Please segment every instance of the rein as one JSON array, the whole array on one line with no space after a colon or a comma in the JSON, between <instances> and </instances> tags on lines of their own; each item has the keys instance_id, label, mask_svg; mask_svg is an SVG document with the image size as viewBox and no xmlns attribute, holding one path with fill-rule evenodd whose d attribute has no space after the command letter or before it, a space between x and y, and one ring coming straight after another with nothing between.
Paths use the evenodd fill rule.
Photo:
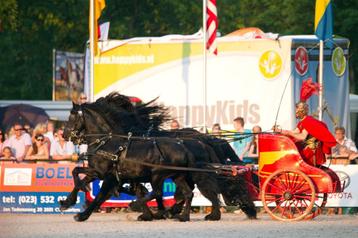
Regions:
<instances>
[{"instance_id":1,"label":"rein","mask_svg":"<svg viewBox=\"0 0 358 238\"><path fill-rule=\"evenodd\" d=\"M170 139L195 139L202 136L209 136L221 139L225 139L229 142L231 142L243 140L259 134L272 134L272 133L276 134L275 132L271 132L249 133L239 133L235 132L222 134L220 135L206 134L197 134L199 135L194 134L194 135L187 132L181 133L185 136L180 136L180 135L175 137L165 136L148 136L148 134L147 134L140 136L133 136L131 132L127 134L131 134L130 138L137 139L145 140ZM109 134L99 133L101 134L82 134L77 137L100 137L110 135L111 137L124 138L128 139L128 135L107 133Z\"/></svg>"},{"instance_id":2,"label":"rein","mask_svg":"<svg viewBox=\"0 0 358 238\"><path fill-rule=\"evenodd\" d=\"M101 156L106 159L108 159L114 162L128 162L140 165L154 168L159 169L173 170L177 171L196 172L202 172L219 174L230 175L229 174L234 176L242 174L248 171L249 169L248 167L242 166L217 166L217 169L208 169L188 167L174 166L158 164L154 164L137 160L134 160L126 158L128 147L129 146L120 146L117 151L121 153L120 155L101 150L99 150L96 154ZM119 180L119 178L116 179Z\"/></svg>"},{"instance_id":3,"label":"rein","mask_svg":"<svg viewBox=\"0 0 358 238\"><path fill-rule=\"evenodd\" d=\"M127 153L129 148L131 144L131 140L132 136L131 133L126 137L122 135L119 136L128 139L127 144L119 146L117 150L113 153L102 150L94 150L96 153L87 155L98 155L105 159L109 160L114 162L113 167L115 167L120 162L127 162L149 167L157 169L162 169L180 171L193 172L197 172L214 173L220 175L231 175L236 176L247 172L250 169L244 166L226 165L216 165L216 169L210 169L187 167L175 166L159 164L155 164L141 161L137 160L127 159ZM156 141L154 139L153 143L160 155L160 162L164 161L164 157ZM118 167L116 175L118 182L119 178L120 171L119 173ZM133 137L138 139L144 139L141 137ZM110 137L108 136L107 138L112 138L112 136L116 136L111 134ZM171 139L176 139L174 138L168 138ZM163 138L162 136L158 138ZM213 168L215 166L212 164ZM148 138L145 139L148 140Z\"/></svg>"}]
</instances>

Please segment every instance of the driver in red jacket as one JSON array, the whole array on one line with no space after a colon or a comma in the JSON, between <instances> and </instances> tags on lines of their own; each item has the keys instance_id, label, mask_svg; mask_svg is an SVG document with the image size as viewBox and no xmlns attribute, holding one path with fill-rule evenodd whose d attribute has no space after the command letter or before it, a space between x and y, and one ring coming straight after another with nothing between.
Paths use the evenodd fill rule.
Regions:
<instances>
[{"instance_id":1,"label":"driver in red jacket","mask_svg":"<svg viewBox=\"0 0 358 238\"><path fill-rule=\"evenodd\" d=\"M300 120L295 130L291 131L287 130L282 130L281 133L288 136L294 138L295 142L302 157L305 161L307 163L314 166L318 166L324 164L326 160L325 154L331 154L331 148L336 145L336 141L334 137L327 128L326 124L308 115L308 105L302 101L296 104L296 117Z\"/></svg>"}]
</instances>

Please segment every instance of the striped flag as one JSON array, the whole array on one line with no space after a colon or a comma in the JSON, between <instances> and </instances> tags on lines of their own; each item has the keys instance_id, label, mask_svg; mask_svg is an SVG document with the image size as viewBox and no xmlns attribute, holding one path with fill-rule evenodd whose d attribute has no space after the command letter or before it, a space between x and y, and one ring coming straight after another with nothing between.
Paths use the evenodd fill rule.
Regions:
<instances>
[{"instance_id":1,"label":"striped flag","mask_svg":"<svg viewBox=\"0 0 358 238\"><path fill-rule=\"evenodd\" d=\"M315 34L319 39L324 41L327 39L332 39L333 29L333 22L332 5L331 0L316 0L315 17ZM332 44L332 42L328 40L327 44Z\"/></svg>"},{"instance_id":2,"label":"striped flag","mask_svg":"<svg viewBox=\"0 0 358 238\"><path fill-rule=\"evenodd\" d=\"M207 15L207 23L206 27L207 27L206 31L207 37L207 42L206 47L209 52L214 54L217 55L217 44L216 37L218 25L217 12L216 4L216 0L204 0L207 1L207 10L206 8Z\"/></svg>"}]
</instances>

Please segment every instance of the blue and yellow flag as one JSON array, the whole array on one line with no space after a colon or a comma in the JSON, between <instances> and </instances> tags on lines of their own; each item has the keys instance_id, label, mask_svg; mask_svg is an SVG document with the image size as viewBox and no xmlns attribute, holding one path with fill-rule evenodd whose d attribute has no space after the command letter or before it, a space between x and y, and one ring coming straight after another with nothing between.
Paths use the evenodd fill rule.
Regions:
<instances>
[{"instance_id":1,"label":"blue and yellow flag","mask_svg":"<svg viewBox=\"0 0 358 238\"><path fill-rule=\"evenodd\" d=\"M319 39L324 41L327 39L332 39L333 29L333 20L332 5L332 1L330 0L316 0L315 17L315 34ZM327 44L332 44L332 42L328 40Z\"/></svg>"}]
</instances>

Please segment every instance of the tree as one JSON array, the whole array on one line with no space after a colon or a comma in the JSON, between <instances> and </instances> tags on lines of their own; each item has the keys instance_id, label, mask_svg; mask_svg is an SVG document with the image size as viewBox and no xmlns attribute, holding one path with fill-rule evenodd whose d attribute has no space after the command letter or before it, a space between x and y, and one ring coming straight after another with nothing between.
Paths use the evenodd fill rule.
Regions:
<instances>
[{"instance_id":1,"label":"tree","mask_svg":"<svg viewBox=\"0 0 358 238\"><path fill-rule=\"evenodd\" d=\"M52 49L67 51L82 52L88 39L88 16L89 0L53 0L49 1L37 0L7 0L0 3L0 81L1 85L0 90L1 99L51 99L52 91ZM202 26L202 0L183 0L179 1L167 0L133 0L129 1L107 0L105 9L100 19L101 22L111 21L110 38L115 39L123 39L141 36L159 36L169 34L192 34L198 31ZM291 34L314 34L314 21L315 1L309 0L265 0L217 0L219 23L219 31L224 35L242 27L258 27L267 32L277 32L282 35ZM358 26L358 2L354 0L347 0L343 1L333 0L334 20L334 34L349 38L351 42L349 58L350 62L352 91L358 92L358 85L352 76L357 75L358 67L352 67L358 64L358 35L354 33Z\"/></svg>"}]
</instances>

